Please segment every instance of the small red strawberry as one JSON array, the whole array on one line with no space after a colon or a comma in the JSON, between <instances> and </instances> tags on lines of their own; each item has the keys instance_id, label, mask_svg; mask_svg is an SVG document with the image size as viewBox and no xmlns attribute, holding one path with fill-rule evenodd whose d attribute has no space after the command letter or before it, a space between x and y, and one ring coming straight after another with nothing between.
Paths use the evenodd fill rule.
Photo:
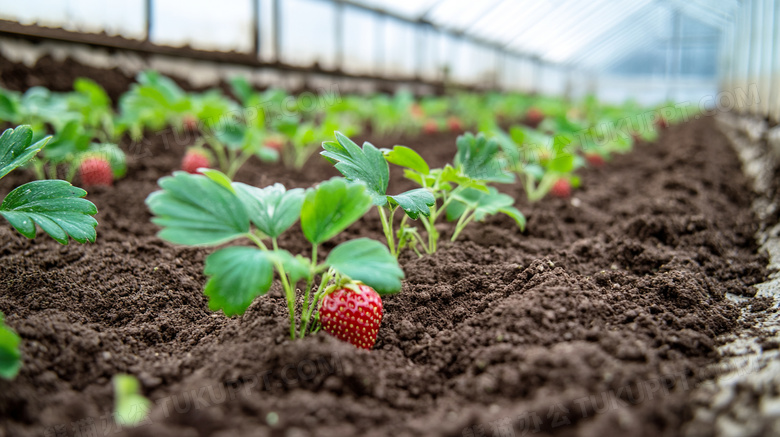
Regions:
<instances>
[{"instance_id":1,"label":"small red strawberry","mask_svg":"<svg viewBox=\"0 0 780 437\"><path fill-rule=\"evenodd\" d=\"M83 186L111 186L113 181L113 172L108 161L100 157L89 157L81 162L79 166L79 172Z\"/></svg>"},{"instance_id":2,"label":"small red strawberry","mask_svg":"<svg viewBox=\"0 0 780 437\"><path fill-rule=\"evenodd\" d=\"M195 174L199 168L210 167L210 160L206 152L200 149L189 149L186 153L182 160L181 167L186 172Z\"/></svg>"},{"instance_id":3,"label":"small red strawberry","mask_svg":"<svg viewBox=\"0 0 780 437\"><path fill-rule=\"evenodd\" d=\"M458 132L462 131L462 124L459 118L455 117L449 117L447 121L448 126L449 130L454 132Z\"/></svg>"},{"instance_id":4,"label":"small red strawberry","mask_svg":"<svg viewBox=\"0 0 780 437\"><path fill-rule=\"evenodd\" d=\"M527 112L525 117L526 123L534 127L538 126L545 118L544 113L539 109L535 107L531 107Z\"/></svg>"},{"instance_id":5,"label":"small red strawberry","mask_svg":"<svg viewBox=\"0 0 780 437\"><path fill-rule=\"evenodd\" d=\"M320 321L324 330L338 339L348 342L359 348L370 349L374 346L383 315L383 308L381 299L376 291L364 284L358 284L355 290L351 288L341 288L325 296L321 301L319 312Z\"/></svg>"},{"instance_id":6,"label":"small red strawberry","mask_svg":"<svg viewBox=\"0 0 780 437\"><path fill-rule=\"evenodd\" d=\"M278 138L268 138L265 142L264 144L265 146L275 150L280 151L282 150L284 144L283 140L282 140Z\"/></svg>"},{"instance_id":7,"label":"small red strawberry","mask_svg":"<svg viewBox=\"0 0 780 437\"><path fill-rule=\"evenodd\" d=\"M433 134L437 133L439 129L437 123L433 120L427 120L423 126L423 129L424 133L429 134Z\"/></svg>"},{"instance_id":8,"label":"small red strawberry","mask_svg":"<svg viewBox=\"0 0 780 437\"><path fill-rule=\"evenodd\" d=\"M569 180L565 179L558 179L551 188L550 192L553 196L561 198L568 198L571 194L571 186Z\"/></svg>"},{"instance_id":9,"label":"small red strawberry","mask_svg":"<svg viewBox=\"0 0 780 437\"><path fill-rule=\"evenodd\" d=\"M603 156L597 153L586 153L585 158L589 165L596 168L600 168L604 166L606 162Z\"/></svg>"}]
</instances>

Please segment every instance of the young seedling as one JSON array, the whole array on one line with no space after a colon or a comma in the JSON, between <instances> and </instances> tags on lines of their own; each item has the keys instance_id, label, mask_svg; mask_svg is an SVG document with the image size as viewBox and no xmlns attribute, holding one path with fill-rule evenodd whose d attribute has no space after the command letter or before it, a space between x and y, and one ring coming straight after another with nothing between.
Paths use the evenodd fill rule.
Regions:
<instances>
[{"instance_id":1,"label":"young seedling","mask_svg":"<svg viewBox=\"0 0 780 437\"><path fill-rule=\"evenodd\" d=\"M424 160L415 153L416 157L409 159L410 150L404 150L397 146L386 155L389 162L406 168L405 177L432 191L438 203L431 207L430 216L420 218L427 233L427 241L422 239L415 231L409 233L411 237L406 239L411 243L420 242L426 253L432 253L437 250L440 234L436 227L436 221L443 214L450 221L457 221L450 241L455 241L469 223L484 220L487 216L502 213L512 218L521 230L525 228L526 220L522 213L514 207L514 200L509 196L498 192L490 183L512 183L515 177L506 170L508 164L500 155L500 147L496 141L487 139L482 132L476 136L468 132L456 139L457 152L452 165L447 165L441 169L427 170L427 163L424 167L418 163Z\"/></svg>"},{"instance_id":2,"label":"young seedling","mask_svg":"<svg viewBox=\"0 0 780 437\"><path fill-rule=\"evenodd\" d=\"M405 225L407 217L415 220L420 216L427 216L431 214L431 208L435 203L434 195L424 187L412 190L396 195L388 195L389 175L389 167L388 162L383 152L368 142L364 143L362 148L340 132L335 132L336 141L328 141L321 143L324 150L320 153L331 161L347 180L363 182L371 195L373 203L378 209L385 236L390 253L397 258L402 248L401 242L410 231ZM394 230L394 216L399 207L405 212L398 235ZM397 156L407 151L411 152L404 155L422 162L427 169L427 167L422 158L410 149L403 148L407 150L396 152ZM400 239L397 246L396 237Z\"/></svg>"},{"instance_id":3,"label":"young seedling","mask_svg":"<svg viewBox=\"0 0 780 437\"><path fill-rule=\"evenodd\" d=\"M382 243L364 238L348 241L333 248L324 260L318 260L319 246L337 235L364 215L371 208L372 198L366 186L337 178L323 182L311 189L287 189L279 183L262 189L231 181L227 176L217 170L205 170L202 176L179 172L158 181L162 190L152 193L145 201L154 215L152 221L162 227L158 237L171 243L195 246L214 246L240 239L249 239L255 247L237 246L218 249L206 258L204 272L208 279L203 292L209 297L209 306L213 311L221 310L228 316L244 313L255 298L268 292L273 282L274 270L278 274L288 306L291 339L300 338L318 329L314 316L318 304L322 298L336 290L356 287L363 283L382 294L399 292L403 273L396 260ZM311 257L296 256L278 246L278 237L299 220L304 236L312 244ZM305 281L300 311L296 311L296 301L299 296L296 287L299 281ZM319 286L312 286L318 277Z\"/></svg>"},{"instance_id":4,"label":"young seedling","mask_svg":"<svg viewBox=\"0 0 780 437\"><path fill-rule=\"evenodd\" d=\"M69 236L80 243L94 242L96 238L95 228L98 222L92 217L98 212L95 205L83 198L87 193L63 180L40 180L25 184L11 191L0 205L0 214L18 231L30 240L36 236L36 224L45 232L61 244L68 244ZM7 129L0 137L0 178L33 158L44 146L50 137L45 138L37 142L32 143L32 132L29 126L20 126L14 129Z\"/></svg>"},{"instance_id":5,"label":"young seedling","mask_svg":"<svg viewBox=\"0 0 780 437\"><path fill-rule=\"evenodd\" d=\"M152 404L150 400L144 397L141 393L139 381L133 375L118 374L113 377L114 395L114 420L118 425L130 427L137 426L146 420Z\"/></svg>"},{"instance_id":6,"label":"young seedling","mask_svg":"<svg viewBox=\"0 0 780 437\"><path fill-rule=\"evenodd\" d=\"M0 378L9 380L15 378L21 367L21 355L19 347L21 341L18 335L4 324L4 315L0 311Z\"/></svg>"}]
</instances>

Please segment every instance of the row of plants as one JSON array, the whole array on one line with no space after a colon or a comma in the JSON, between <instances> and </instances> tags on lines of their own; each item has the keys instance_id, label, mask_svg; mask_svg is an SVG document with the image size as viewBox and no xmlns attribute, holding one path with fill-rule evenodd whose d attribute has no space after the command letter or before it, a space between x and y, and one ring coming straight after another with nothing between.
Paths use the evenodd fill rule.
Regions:
<instances>
[{"instance_id":1,"label":"row of plants","mask_svg":"<svg viewBox=\"0 0 780 437\"><path fill-rule=\"evenodd\" d=\"M39 179L11 191L0 206L0 212L24 237L35 238L36 225L60 243L95 241L95 206L83 198L87 192L68 183L78 172L84 185L107 185L125 173L125 156L116 144L125 136L138 139L146 132L170 128L195 133L195 146L186 151L181 170L159 180L159 189L145 200L160 230L159 237L173 244L219 247L207 257L204 267L210 309L230 316L243 314L256 298L269 292L277 276L288 306L290 338L297 339L321 330L361 348L373 348L383 314L381 295L400 292L404 275L397 259L405 249L421 256L437 252L442 236L440 220L454 222L448 238L454 242L468 225L496 214L506 214L523 231L526 221L512 197L498 191L497 184L521 183L530 202L538 201L548 194L567 198L580 182L576 171L585 166L603 166L614 154L629 152L637 140L655 140L659 131L675 119L656 117L654 124L646 124L648 110L630 102L621 106L602 105L592 97L572 104L561 99L518 95L472 94L415 99L406 93L368 97L344 96L315 111L279 90L257 91L241 78L231 81L235 101L216 89L197 94L185 92L171 80L154 72L143 72L115 108L103 89L90 80L78 79L72 93L54 93L36 87L22 94L0 91L0 122L30 124L5 131L0 139L0 178L17 167L27 167ZM279 160L294 168L303 167L318 150L343 175L306 189L288 189L279 183L261 188L233 181L236 172L248 159ZM433 169L417 151L400 144L381 149L366 141L361 147L349 138L366 129L386 139L442 130L478 130L458 136L451 163ZM321 260L321 244L333 239L373 208L377 208L386 242L363 238L340 243ZM4 325L0 315L0 378L13 379L20 367L19 337ZM280 247L277 239L297 223L312 249L305 254L294 254ZM419 188L388 195L390 165L397 165ZM118 409L120 387L131 399L142 398L131 375L116 379ZM625 123L612 134L604 129ZM225 243L248 241L252 246Z\"/></svg>"}]
</instances>

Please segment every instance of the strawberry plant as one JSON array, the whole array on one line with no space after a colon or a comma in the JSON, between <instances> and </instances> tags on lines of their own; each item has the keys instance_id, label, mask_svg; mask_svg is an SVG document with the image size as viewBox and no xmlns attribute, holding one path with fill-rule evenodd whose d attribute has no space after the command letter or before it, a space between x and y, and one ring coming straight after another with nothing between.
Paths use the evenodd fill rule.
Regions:
<instances>
[{"instance_id":1,"label":"strawberry plant","mask_svg":"<svg viewBox=\"0 0 780 437\"><path fill-rule=\"evenodd\" d=\"M513 205L513 199L490 188L489 183L511 183L515 178L505 170L505 162L499 158L498 144L494 141L488 141L481 133L478 137L468 133L459 137L456 143L458 150L453 164L440 169L431 169L425 160L412 149L402 146L379 150L369 143L364 143L362 148L338 132L337 142L323 142L323 155L335 163L336 168L348 179L363 182L368 186L379 212L388 246L396 257L405 247L409 247L419 255L418 244L428 254L436 251L440 235L435 225L438 218L444 215L450 220L457 221L451 240L455 240L464 228L473 220L481 221L490 214L503 213L513 218L521 229L525 226L525 218ZM389 178L388 162L405 168L405 176L422 187L394 196L386 195ZM420 220L427 233L427 239L423 239L417 229L407 225L408 218ZM398 231L394 231L394 214L398 207L405 210Z\"/></svg>"},{"instance_id":2,"label":"strawberry plant","mask_svg":"<svg viewBox=\"0 0 780 437\"><path fill-rule=\"evenodd\" d=\"M98 213L95 205L83 198L88 193L64 180L38 180L20 186L10 192L0 205L0 214L18 231L30 240L36 236L36 225L61 244L68 244L69 237L81 243L94 242L96 237L95 229L97 222L92 216ZM39 152L50 138L48 137L33 143L33 135L29 126L20 126L14 129L6 129L0 137L0 178L27 162Z\"/></svg>"},{"instance_id":3,"label":"strawberry plant","mask_svg":"<svg viewBox=\"0 0 780 437\"><path fill-rule=\"evenodd\" d=\"M21 341L18 335L4 324L4 315L0 311L0 378L9 380L15 378L21 367L21 355L19 347Z\"/></svg>"},{"instance_id":4,"label":"strawberry plant","mask_svg":"<svg viewBox=\"0 0 780 437\"><path fill-rule=\"evenodd\" d=\"M364 143L362 148L340 132L335 132L336 141L327 141L322 143L323 150L321 154L334 163L336 168L349 180L361 182L365 184L374 204L378 209L385 236L390 253L397 258L402 247L396 244L396 233L394 229L394 215L399 208L405 212L398 238L402 238L411 231L404 226L407 218L416 219L420 216L428 216L431 212L430 207L435 204L435 199L432 193L424 188L412 190L396 195L388 195L389 175L389 167L388 162L383 152L368 142ZM404 148L407 156L427 166L418 155L411 150ZM395 155L399 155L405 152L399 150Z\"/></svg>"},{"instance_id":5,"label":"strawberry plant","mask_svg":"<svg viewBox=\"0 0 780 437\"><path fill-rule=\"evenodd\" d=\"M159 180L160 190L151 194L145 201L154 215L152 221L162 227L158 237L171 243L195 246L214 246L241 239L249 240L254 246L235 246L220 248L206 258L204 273L208 278L204 290L212 310L221 310L228 316L244 313L255 298L268 292L272 285L274 272L278 274L288 307L291 339L300 338L318 329L314 311L322 298L336 290L367 285L381 294L399 292L403 273L396 260L383 244L363 237L342 243L333 248L324 260L319 260L319 246L337 235L364 215L371 207L372 197L367 186L336 178L323 182L311 189L287 189L280 184L259 188L231 181L227 176L217 170L205 170L203 175L178 172ZM304 236L312 245L310 257L294 255L278 246L278 237L299 220ZM296 309L298 293L295 285L304 280L302 308ZM312 287L318 277L318 286Z\"/></svg>"}]
</instances>

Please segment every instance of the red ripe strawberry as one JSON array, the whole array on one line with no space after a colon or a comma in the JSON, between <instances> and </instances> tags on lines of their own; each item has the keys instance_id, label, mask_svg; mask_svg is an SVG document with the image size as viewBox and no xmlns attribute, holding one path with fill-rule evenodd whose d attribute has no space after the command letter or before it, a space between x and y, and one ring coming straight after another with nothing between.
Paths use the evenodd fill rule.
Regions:
<instances>
[{"instance_id":1,"label":"red ripe strawberry","mask_svg":"<svg viewBox=\"0 0 780 437\"><path fill-rule=\"evenodd\" d=\"M339 289L327 295L322 299L319 313L320 321L325 331L337 338L350 343L359 348L370 350L375 344L379 327L383 316L383 308L381 299L377 292L365 285L361 284L357 286L358 291L348 288Z\"/></svg>"},{"instance_id":2,"label":"red ripe strawberry","mask_svg":"<svg viewBox=\"0 0 780 437\"><path fill-rule=\"evenodd\" d=\"M602 167L606 164L604 157L597 153L586 153L585 156L586 161L593 167L598 168Z\"/></svg>"},{"instance_id":3,"label":"red ripe strawberry","mask_svg":"<svg viewBox=\"0 0 780 437\"><path fill-rule=\"evenodd\" d=\"M558 179L554 184L550 191L553 196L561 198L568 198L571 194L571 187L570 182L566 179Z\"/></svg>"},{"instance_id":4,"label":"red ripe strawberry","mask_svg":"<svg viewBox=\"0 0 780 437\"><path fill-rule=\"evenodd\" d=\"M209 158L203 151L195 149L189 149L186 153L182 161L181 165L181 169L189 173L198 173L197 169L211 166Z\"/></svg>"},{"instance_id":5,"label":"red ripe strawberry","mask_svg":"<svg viewBox=\"0 0 780 437\"><path fill-rule=\"evenodd\" d=\"M450 131L456 132L460 132L462 129L462 124L460 120L456 117L449 117L447 121L448 127Z\"/></svg>"},{"instance_id":6,"label":"red ripe strawberry","mask_svg":"<svg viewBox=\"0 0 780 437\"><path fill-rule=\"evenodd\" d=\"M280 152L283 147L283 141L278 138L268 138L265 142L264 144L265 146L276 150Z\"/></svg>"},{"instance_id":7,"label":"red ripe strawberry","mask_svg":"<svg viewBox=\"0 0 780 437\"><path fill-rule=\"evenodd\" d=\"M437 123L433 120L429 120L424 123L423 129L424 133L429 134L433 134L437 133L439 129Z\"/></svg>"},{"instance_id":8,"label":"red ripe strawberry","mask_svg":"<svg viewBox=\"0 0 780 437\"><path fill-rule=\"evenodd\" d=\"M113 172L108 161L99 157L90 157L82 161L79 166L79 172L83 186L111 186L113 181Z\"/></svg>"},{"instance_id":9,"label":"red ripe strawberry","mask_svg":"<svg viewBox=\"0 0 780 437\"><path fill-rule=\"evenodd\" d=\"M535 127L542 122L545 117L543 112L539 108L533 107L527 111L525 119L528 124Z\"/></svg>"}]
</instances>

